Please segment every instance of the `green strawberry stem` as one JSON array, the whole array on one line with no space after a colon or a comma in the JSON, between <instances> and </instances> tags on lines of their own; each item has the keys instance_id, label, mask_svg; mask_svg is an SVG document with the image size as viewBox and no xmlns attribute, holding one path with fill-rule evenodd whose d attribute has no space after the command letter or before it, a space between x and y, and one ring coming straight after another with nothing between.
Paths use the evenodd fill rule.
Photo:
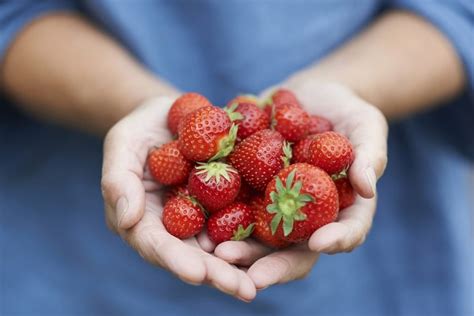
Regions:
<instances>
[{"instance_id":1,"label":"green strawberry stem","mask_svg":"<svg viewBox=\"0 0 474 316\"><path fill-rule=\"evenodd\" d=\"M227 136L223 137L220 141L218 146L219 150L210 160L211 161L219 159L225 157L230 154L234 147L235 141L237 136L238 126L234 124L232 124L232 125Z\"/></svg>"},{"instance_id":2,"label":"green strawberry stem","mask_svg":"<svg viewBox=\"0 0 474 316\"><path fill-rule=\"evenodd\" d=\"M240 224L237 229L234 233L233 238L232 236L231 240L236 241L240 241L245 239L250 236L253 231L255 225L256 224L252 223L244 229L242 225Z\"/></svg>"},{"instance_id":3,"label":"green strawberry stem","mask_svg":"<svg viewBox=\"0 0 474 316\"><path fill-rule=\"evenodd\" d=\"M221 177L228 181L231 181L229 173L238 173L235 169L229 165L225 163L219 162L210 162L208 163L198 163L197 170L196 174L200 175L201 174L205 174L205 178L204 181L207 182L214 177L217 184L221 181Z\"/></svg>"},{"instance_id":4,"label":"green strawberry stem","mask_svg":"<svg viewBox=\"0 0 474 316\"><path fill-rule=\"evenodd\" d=\"M292 154L291 143L284 141L283 146L283 150L284 156L281 157L284 163L284 167L288 167L292 158Z\"/></svg>"},{"instance_id":5,"label":"green strawberry stem","mask_svg":"<svg viewBox=\"0 0 474 316\"><path fill-rule=\"evenodd\" d=\"M245 117L239 112L236 112L237 106L238 108L238 103L233 103L228 107L224 108L224 110L228 115L231 121L233 122L237 120L241 120Z\"/></svg>"},{"instance_id":6,"label":"green strawberry stem","mask_svg":"<svg viewBox=\"0 0 474 316\"><path fill-rule=\"evenodd\" d=\"M348 177L347 173L348 169L347 167L346 169L345 169L338 173L331 175L331 177L333 180L334 181L344 178Z\"/></svg>"},{"instance_id":7,"label":"green strawberry stem","mask_svg":"<svg viewBox=\"0 0 474 316\"><path fill-rule=\"evenodd\" d=\"M312 196L308 194L301 194L302 181L297 181L293 186L293 182L295 177L296 169L290 173L286 179L285 187L280 178L276 176L276 191L270 192L271 204L267 206L267 211L270 213L275 214L270 223L272 235L274 235L281 221L283 220L283 228L284 236L288 236L293 230L294 221L301 221L306 219L306 215L300 209L308 202L313 202L314 200Z\"/></svg>"}]
</instances>

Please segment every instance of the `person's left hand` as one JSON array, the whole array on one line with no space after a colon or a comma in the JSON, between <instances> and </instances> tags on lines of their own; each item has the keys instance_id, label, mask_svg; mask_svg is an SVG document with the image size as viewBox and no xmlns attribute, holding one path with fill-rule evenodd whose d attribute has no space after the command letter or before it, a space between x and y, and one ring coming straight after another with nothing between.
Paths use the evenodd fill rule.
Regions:
<instances>
[{"instance_id":1,"label":"person's left hand","mask_svg":"<svg viewBox=\"0 0 474 316\"><path fill-rule=\"evenodd\" d=\"M356 200L354 204L340 212L338 220L319 229L313 234L307 243L295 245L286 249L273 252L268 248L253 240L245 241L230 241L218 245L214 251L215 255L233 264L249 267L247 272L256 285L257 289L262 289L274 284L283 283L302 278L308 275L321 253L332 254L342 252L349 252L364 242L371 226L376 207L376 181L383 174L387 161L387 143L388 126L382 113L374 106L364 101L348 88L336 83L326 83L316 82L302 78L296 78L284 85L295 92L302 104L310 114L316 114L327 118L333 122L335 131L339 132L347 136L353 144L355 151L355 160L349 170L349 178L357 194Z\"/></svg>"}]
</instances>

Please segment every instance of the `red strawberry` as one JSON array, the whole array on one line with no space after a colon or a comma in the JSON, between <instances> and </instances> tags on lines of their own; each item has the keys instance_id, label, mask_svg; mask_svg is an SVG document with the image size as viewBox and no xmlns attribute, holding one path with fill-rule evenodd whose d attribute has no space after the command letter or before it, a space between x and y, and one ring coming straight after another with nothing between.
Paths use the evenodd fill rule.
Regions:
<instances>
[{"instance_id":1,"label":"red strawberry","mask_svg":"<svg viewBox=\"0 0 474 316\"><path fill-rule=\"evenodd\" d=\"M264 191L266 186L277 173L284 167L285 163L288 164L291 157L291 150L288 144L285 144L283 137L278 132L266 129L258 132L247 138L237 145L235 149L228 158L228 162L237 169L241 177L253 188L259 191Z\"/></svg>"},{"instance_id":2,"label":"red strawberry","mask_svg":"<svg viewBox=\"0 0 474 316\"><path fill-rule=\"evenodd\" d=\"M172 105L168 113L167 121L168 127L172 134L177 134L179 122L188 114L200 108L204 107L208 107L213 106L208 99L201 95L196 93L186 93L179 97Z\"/></svg>"},{"instance_id":3,"label":"red strawberry","mask_svg":"<svg viewBox=\"0 0 474 316\"><path fill-rule=\"evenodd\" d=\"M275 105L288 104L286 103L292 104L296 106L301 107L300 103L294 93L287 89L280 88L273 92L270 98L271 99L271 103Z\"/></svg>"},{"instance_id":4,"label":"red strawberry","mask_svg":"<svg viewBox=\"0 0 474 316\"><path fill-rule=\"evenodd\" d=\"M188 183L188 189L191 195L195 197L209 212L215 212L223 208L233 202L238 195L241 183L240 177L237 171L229 165L221 162L212 162L205 164L201 164L193 169L190 175Z\"/></svg>"},{"instance_id":5,"label":"red strawberry","mask_svg":"<svg viewBox=\"0 0 474 316\"><path fill-rule=\"evenodd\" d=\"M165 189L162 196L163 200L163 204L164 204L172 198L178 196L190 196L189 192L187 188L187 184L183 184L183 185L174 186L166 188Z\"/></svg>"},{"instance_id":6,"label":"red strawberry","mask_svg":"<svg viewBox=\"0 0 474 316\"><path fill-rule=\"evenodd\" d=\"M236 103L238 104L241 103L251 103L258 106L259 102L258 98L254 95L248 94L244 94L246 95L239 95L231 100L227 103L227 107L229 107Z\"/></svg>"},{"instance_id":7,"label":"red strawberry","mask_svg":"<svg viewBox=\"0 0 474 316\"><path fill-rule=\"evenodd\" d=\"M184 118L180 127L178 143L179 148L183 155L190 160L197 161L202 161L213 160L227 156L232 151L237 133L237 126L233 125L229 117L225 111L216 107L204 107L194 111Z\"/></svg>"},{"instance_id":8,"label":"red strawberry","mask_svg":"<svg viewBox=\"0 0 474 316\"><path fill-rule=\"evenodd\" d=\"M333 130L333 126L331 122L325 118L320 116L315 115L311 115L310 118L309 128L308 133L311 134L317 134Z\"/></svg>"},{"instance_id":9,"label":"red strawberry","mask_svg":"<svg viewBox=\"0 0 474 316\"><path fill-rule=\"evenodd\" d=\"M288 103L283 103L285 104L274 105L274 111L272 121L272 127L277 131L287 140L293 142L303 139L308 133L310 119L308 114L301 108L299 106Z\"/></svg>"},{"instance_id":10,"label":"red strawberry","mask_svg":"<svg viewBox=\"0 0 474 316\"><path fill-rule=\"evenodd\" d=\"M183 183L186 181L194 164L185 158L178 149L177 141L173 141L158 148L153 149L149 154L148 159L148 167L153 178L158 182L165 185L175 185Z\"/></svg>"},{"instance_id":11,"label":"red strawberry","mask_svg":"<svg viewBox=\"0 0 474 316\"><path fill-rule=\"evenodd\" d=\"M196 235L202 230L205 222L205 216L203 211L196 201L190 197L178 196L169 200L165 205L162 216L163 223L168 232L175 237L182 239L186 239Z\"/></svg>"},{"instance_id":12,"label":"red strawberry","mask_svg":"<svg viewBox=\"0 0 474 316\"><path fill-rule=\"evenodd\" d=\"M286 89L281 88L274 91L267 100L267 101L263 103L263 109L271 118L273 109L274 106L278 106L286 103L294 105L298 107L301 107L301 105L294 93L287 89Z\"/></svg>"},{"instance_id":13,"label":"red strawberry","mask_svg":"<svg viewBox=\"0 0 474 316\"><path fill-rule=\"evenodd\" d=\"M254 193L252 188L244 181L242 179L240 190L235 200L237 202L247 202L252 198L253 194Z\"/></svg>"},{"instance_id":14,"label":"red strawberry","mask_svg":"<svg viewBox=\"0 0 474 316\"><path fill-rule=\"evenodd\" d=\"M338 192L339 200L339 206L340 210L342 210L354 204L355 200L355 196L353 188L348 178L346 177L342 177L334 180Z\"/></svg>"},{"instance_id":15,"label":"red strawberry","mask_svg":"<svg viewBox=\"0 0 474 316\"><path fill-rule=\"evenodd\" d=\"M232 121L238 126L238 130L237 135L238 139L244 139L258 131L269 128L270 123L270 119L268 115L256 105L252 103L233 103L227 110Z\"/></svg>"},{"instance_id":16,"label":"red strawberry","mask_svg":"<svg viewBox=\"0 0 474 316\"><path fill-rule=\"evenodd\" d=\"M276 178L268 184L265 195L266 210L273 215L270 225L273 235L281 225L282 226L284 238L291 242L300 242L308 239L314 231L327 224L336 220L339 208L338 195L336 187L330 176L325 172L319 168L305 163L296 163L280 171Z\"/></svg>"},{"instance_id":17,"label":"red strawberry","mask_svg":"<svg viewBox=\"0 0 474 316\"><path fill-rule=\"evenodd\" d=\"M252 210L246 204L238 202L230 205L218 212L210 216L207 225L207 232L210 239L217 244L231 240L242 240L248 237L252 233L254 225L253 222L254 220Z\"/></svg>"},{"instance_id":18,"label":"red strawberry","mask_svg":"<svg viewBox=\"0 0 474 316\"><path fill-rule=\"evenodd\" d=\"M279 234L278 232L274 235L272 235L270 225L272 218L272 214L266 210L266 205L264 200L264 196L257 196L250 200L249 205L254 213L255 221L255 225L254 230L252 236L266 245L273 248L283 248L289 246L291 243L281 238L282 233ZM281 227L279 230L281 231Z\"/></svg>"},{"instance_id":19,"label":"red strawberry","mask_svg":"<svg viewBox=\"0 0 474 316\"><path fill-rule=\"evenodd\" d=\"M309 163L322 169L331 175L336 174L348 169L354 160L354 153L352 145L347 137L336 132L331 131L326 133L317 134L311 143L309 149Z\"/></svg>"},{"instance_id":20,"label":"red strawberry","mask_svg":"<svg viewBox=\"0 0 474 316\"><path fill-rule=\"evenodd\" d=\"M309 147L311 143L315 136L316 135L310 135L305 138L295 143L292 148L292 158L293 156L292 162L295 163L309 162Z\"/></svg>"}]
</instances>

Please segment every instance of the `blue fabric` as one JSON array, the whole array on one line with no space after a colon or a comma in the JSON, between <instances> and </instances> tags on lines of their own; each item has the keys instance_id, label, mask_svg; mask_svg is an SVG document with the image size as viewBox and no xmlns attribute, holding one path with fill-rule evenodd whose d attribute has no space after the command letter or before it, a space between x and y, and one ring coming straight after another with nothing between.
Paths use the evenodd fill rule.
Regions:
<instances>
[{"instance_id":1,"label":"blue fabric","mask_svg":"<svg viewBox=\"0 0 474 316\"><path fill-rule=\"evenodd\" d=\"M103 218L100 190L101 144L99 140L76 132L36 122L20 114L5 101L0 112L0 314L116 315L156 314L161 315L204 315L220 313L232 315L467 315L472 312L472 252L471 217L473 209L472 147L473 105L468 91L452 104L392 125L389 142L389 166L379 186L379 207L371 233L363 246L350 254L323 256L307 279L271 288L259 293L254 304L244 304L206 287L196 289L145 263L117 237L107 231ZM377 16L385 1L220 1L216 0L132 1L97 0L76 2L49 1L48 10L38 9L38 1L0 1L0 52L4 52L24 24L43 13L77 6L83 13L119 40L153 71L182 89L202 92L220 105L239 92L258 92L322 57L357 32ZM401 1L394 5L405 7L427 17L445 32L462 57L466 71L472 79L474 58L467 38L472 37L472 4L459 2Z\"/></svg>"}]
</instances>

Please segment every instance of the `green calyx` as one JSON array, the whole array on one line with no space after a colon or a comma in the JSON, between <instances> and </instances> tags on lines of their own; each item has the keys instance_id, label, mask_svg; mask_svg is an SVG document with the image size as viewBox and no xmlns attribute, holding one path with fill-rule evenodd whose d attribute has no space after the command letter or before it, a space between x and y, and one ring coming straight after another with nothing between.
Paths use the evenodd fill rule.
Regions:
<instances>
[{"instance_id":1,"label":"green calyx","mask_svg":"<svg viewBox=\"0 0 474 316\"><path fill-rule=\"evenodd\" d=\"M222 138L219 143L219 151L209 160L211 161L219 159L225 157L230 154L234 147L235 141L237 137L238 126L234 124L233 123L229 131L228 135Z\"/></svg>"},{"instance_id":2,"label":"green calyx","mask_svg":"<svg viewBox=\"0 0 474 316\"><path fill-rule=\"evenodd\" d=\"M237 120L241 120L245 117L239 112L236 112L237 106L238 108L238 103L233 103L228 107L224 108L224 110L228 115L231 121L233 122Z\"/></svg>"},{"instance_id":3,"label":"green calyx","mask_svg":"<svg viewBox=\"0 0 474 316\"><path fill-rule=\"evenodd\" d=\"M235 169L229 165L225 163L219 162L211 162L209 163L198 163L197 170L199 170L195 173L199 175L204 174L205 176L204 180L206 183L213 178L214 178L217 184L221 181L222 177L223 178L228 181L231 181L230 177L230 173L238 173Z\"/></svg>"},{"instance_id":4,"label":"green calyx","mask_svg":"<svg viewBox=\"0 0 474 316\"><path fill-rule=\"evenodd\" d=\"M331 175L331 177L333 180L334 181L344 178L345 178L349 175L347 175L347 169L349 168L347 168L338 173Z\"/></svg>"},{"instance_id":5,"label":"green calyx","mask_svg":"<svg viewBox=\"0 0 474 316\"><path fill-rule=\"evenodd\" d=\"M301 194L302 181L298 181L293 185L296 172L296 168L287 176L285 186L279 177L276 178L276 190L270 193L272 204L267 206L267 212L274 214L270 225L272 234L274 235L281 221L283 221L283 230L284 236L288 236L293 230L294 221L301 221L306 219L306 215L300 209L309 202L313 202L314 200L312 196L308 194Z\"/></svg>"},{"instance_id":6,"label":"green calyx","mask_svg":"<svg viewBox=\"0 0 474 316\"><path fill-rule=\"evenodd\" d=\"M231 240L236 241L240 241L245 239L250 236L254 229L255 224L253 223L251 224L245 228L240 224L237 229L234 233L233 238L232 236Z\"/></svg>"},{"instance_id":7,"label":"green calyx","mask_svg":"<svg viewBox=\"0 0 474 316\"><path fill-rule=\"evenodd\" d=\"M292 157L292 152L291 143L284 141L283 146L283 150L284 156L281 157L284 163L284 167L288 167L290 164Z\"/></svg>"}]
</instances>

